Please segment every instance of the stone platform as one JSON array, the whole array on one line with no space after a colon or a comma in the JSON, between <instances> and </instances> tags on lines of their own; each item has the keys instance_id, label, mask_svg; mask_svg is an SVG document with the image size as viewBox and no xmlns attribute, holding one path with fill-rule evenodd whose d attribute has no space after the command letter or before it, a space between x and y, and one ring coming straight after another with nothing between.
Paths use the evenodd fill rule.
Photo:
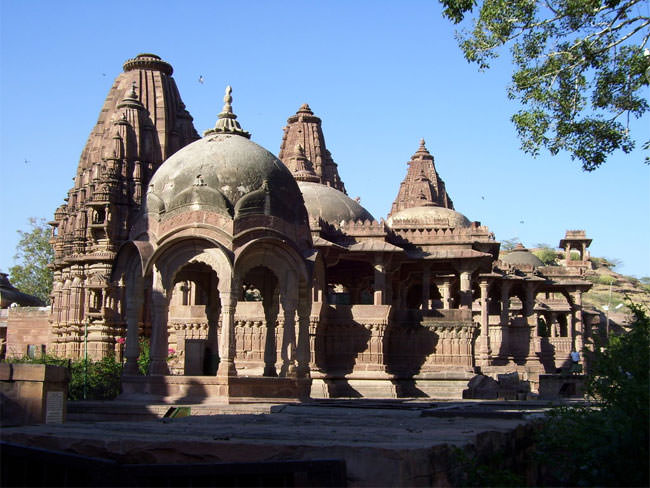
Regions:
<instances>
[{"instance_id":1,"label":"stone platform","mask_svg":"<svg viewBox=\"0 0 650 488\"><path fill-rule=\"evenodd\" d=\"M146 406L125 402L70 402L68 419L83 418L80 412L95 413L95 421L69 421L65 424L4 428L0 432L4 441L131 463L201 463L325 459L344 459L347 466L348 486L451 486L459 473L456 447L478 453L503 451L506 459L515 463L530 446L531 421L541 416L548 404L539 402L432 402L418 401L324 400L305 403L256 403L235 405L209 404L189 405L191 414L184 418L161 418L172 405L164 404ZM132 413L147 411L151 420L144 420L133 414L133 421L96 421L111 418L108 411L128 413L130 408Z\"/></svg>"},{"instance_id":2,"label":"stone platform","mask_svg":"<svg viewBox=\"0 0 650 488\"><path fill-rule=\"evenodd\" d=\"M125 400L147 401L191 403L200 402L207 398L211 398L220 403L238 403L245 402L252 398L305 400L309 397L310 379L294 378L237 376L228 377L214 376L158 376L124 375L121 380L123 393L119 396Z\"/></svg>"}]
</instances>

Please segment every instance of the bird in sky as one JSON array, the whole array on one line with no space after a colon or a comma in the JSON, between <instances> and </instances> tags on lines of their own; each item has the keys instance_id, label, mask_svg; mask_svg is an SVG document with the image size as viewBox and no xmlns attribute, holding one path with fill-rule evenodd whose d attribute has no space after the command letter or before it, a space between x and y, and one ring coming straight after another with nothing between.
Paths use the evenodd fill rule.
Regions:
<instances>
[{"instance_id":1,"label":"bird in sky","mask_svg":"<svg viewBox=\"0 0 650 488\"><path fill-rule=\"evenodd\" d=\"M204 78L201 74L198 79L198 82L202 84L204 83Z\"/></svg>"}]
</instances>

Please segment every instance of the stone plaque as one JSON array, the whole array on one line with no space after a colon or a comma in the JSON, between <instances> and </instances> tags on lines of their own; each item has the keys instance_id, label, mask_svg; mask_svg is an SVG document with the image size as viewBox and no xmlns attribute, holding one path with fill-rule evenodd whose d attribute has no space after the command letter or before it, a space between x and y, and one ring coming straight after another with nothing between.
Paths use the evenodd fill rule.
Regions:
<instances>
[{"instance_id":1,"label":"stone plaque","mask_svg":"<svg viewBox=\"0 0 650 488\"><path fill-rule=\"evenodd\" d=\"M63 423L64 394L62 391L48 391L46 399L46 409L45 422L46 424Z\"/></svg>"}]
</instances>

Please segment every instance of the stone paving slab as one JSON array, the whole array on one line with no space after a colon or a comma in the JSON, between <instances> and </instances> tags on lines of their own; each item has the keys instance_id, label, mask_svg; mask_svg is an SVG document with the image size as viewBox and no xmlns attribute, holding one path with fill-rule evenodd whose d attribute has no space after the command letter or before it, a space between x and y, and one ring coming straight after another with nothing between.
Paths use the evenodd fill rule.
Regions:
<instances>
[{"instance_id":1,"label":"stone paving slab","mask_svg":"<svg viewBox=\"0 0 650 488\"><path fill-rule=\"evenodd\" d=\"M450 446L462 447L479 443L490 437L492 442L502 442L543 411L544 406L526 406L478 403L404 405L401 409L394 403L364 402L325 404L267 404L262 407L273 413L237 413L237 408L228 406L232 413L216 415L194 414L209 406L203 405L190 406L192 413L190 417L129 422L68 422L64 424L15 427L0 430L3 440L131 463L189 463L316 459L346 459L350 486L414 486L444 483L449 467ZM502 411L500 416L469 416L471 410L476 414ZM449 416L430 416L435 410L448 412ZM241 412L248 407L239 406Z\"/></svg>"}]
</instances>

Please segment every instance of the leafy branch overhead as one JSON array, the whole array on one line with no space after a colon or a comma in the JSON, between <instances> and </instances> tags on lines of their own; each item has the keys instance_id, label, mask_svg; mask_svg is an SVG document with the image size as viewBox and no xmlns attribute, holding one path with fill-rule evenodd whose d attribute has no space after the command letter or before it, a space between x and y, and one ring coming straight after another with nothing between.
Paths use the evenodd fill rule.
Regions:
<instances>
[{"instance_id":1,"label":"leafy branch overhead","mask_svg":"<svg viewBox=\"0 0 650 488\"><path fill-rule=\"evenodd\" d=\"M467 60L478 65L481 70L487 69L505 45L509 45L515 68L507 96L520 102L522 107L512 118L525 152L536 157L544 147L553 155L564 150L580 162L584 170L591 171L603 164L609 155L619 150L628 153L636 146L630 128L630 119L640 117L650 108L643 92L650 82L650 55L644 53L650 37L650 8L646 0L548 0L544 1L524 0L440 0L444 7L444 15L456 24L463 22L467 14L478 11L471 29L465 29L456 36ZM650 141L644 141L641 146L647 151ZM644 162L650 163L647 155Z\"/></svg>"}]
</instances>

